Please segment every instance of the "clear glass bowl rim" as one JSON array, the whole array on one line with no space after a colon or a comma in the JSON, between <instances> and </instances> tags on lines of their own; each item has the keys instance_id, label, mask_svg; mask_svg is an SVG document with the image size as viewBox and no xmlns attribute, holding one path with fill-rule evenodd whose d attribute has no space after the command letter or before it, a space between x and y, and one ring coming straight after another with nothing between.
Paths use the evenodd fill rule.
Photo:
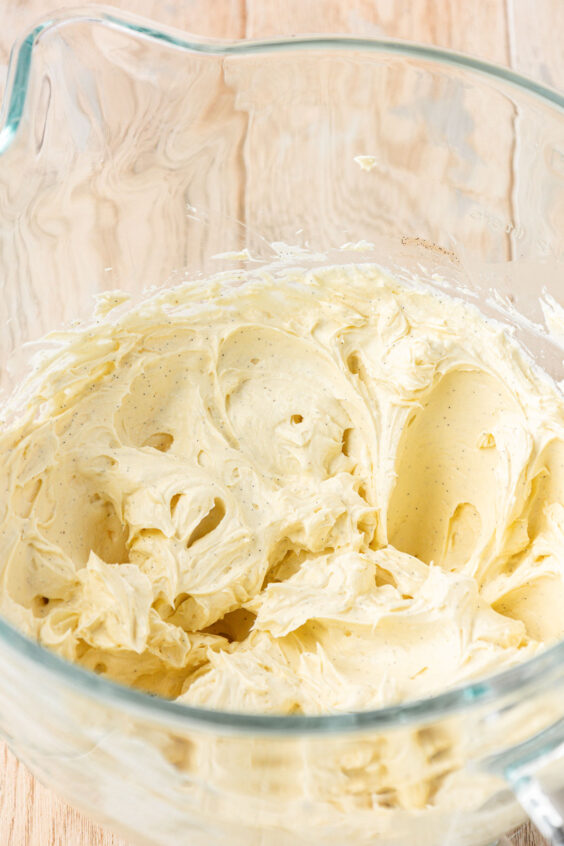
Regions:
<instances>
[{"instance_id":1,"label":"clear glass bowl rim","mask_svg":"<svg viewBox=\"0 0 564 846\"><path fill-rule=\"evenodd\" d=\"M487 704L513 694L524 697L531 688L549 686L553 679L564 672L564 640L510 669L430 697L372 710L339 714L286 716L239 713L199 708L147 694L106 679L67 661L24 635L0 617L0 641L18 656L54 676L65 685L108 706L122 708L146 718L152 717L187 728L255 735L323 735L354 731L383 730L405 725L437 720L460 710ZM452 67L511 85L528 94L534 95L551 107L564 110L564 96L557 91L513 71L455 51L396 40L360 38L342 35L300 36L289 38L232 41L196 36L108 6L96 6L55 13L41 20L15 43L11 51L5 92L0 113L0 155L6 152L15 138L24 112L30 78L34 50L40 39L51 30L73 23L89 23L106 26L185 51L216 56L229 56L296 51L353 50L427 61L447 67Z\"/></svg>"}]
</instances>

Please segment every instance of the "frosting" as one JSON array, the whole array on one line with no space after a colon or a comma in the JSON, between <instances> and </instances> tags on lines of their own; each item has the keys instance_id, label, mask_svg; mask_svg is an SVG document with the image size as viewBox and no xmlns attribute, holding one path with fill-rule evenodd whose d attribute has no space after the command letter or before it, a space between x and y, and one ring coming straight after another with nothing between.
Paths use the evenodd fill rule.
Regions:
<instances>
[{"instance_id":1,"label":"frosting","mask_svg":"<svg viewBox=\"0 0 564 846\"><path fill-rule=\"evenodd\" d=\"M52 336L54 347L20 391L17 418L4 425L0 440L0 532L3 554L0 613L22 630L65 657L119 681L168 697L215 708L280 713L318 713L366 709L430 694L520 662L564 635L564 402L558 386L536 368L502 325L487 321L474 307L422 287L402 285L371 266L359 265L271 276L230 277L175 287L129 309L119 296L103 298L94 324Z\"/></svg>"}]
</instances>

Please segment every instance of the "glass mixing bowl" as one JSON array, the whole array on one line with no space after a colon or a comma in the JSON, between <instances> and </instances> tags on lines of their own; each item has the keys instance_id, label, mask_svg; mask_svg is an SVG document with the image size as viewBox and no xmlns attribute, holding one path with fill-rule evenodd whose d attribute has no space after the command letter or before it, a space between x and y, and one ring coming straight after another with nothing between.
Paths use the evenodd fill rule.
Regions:
<instances>
[{"instance_id":1,"label":"glass mixing bowl","mask_svg":"<svg viewBox=\"0 0 564 846\"><path fill-rule=\"evenodd\" d=\"M484 312L504 320L553 377L563 378L559 302L564 304L564 100L558 94L505 70L447 52L401 43L337 38L231 43L196 38L112 11L87 10L45 20L17 44L12 54L0 138L0 284L1 288L0 387L5 398L29 368L35 341L52 328L89 318L95 293L120 287L138 298L144 290L196 276L353 261L376 261L401 276L414 276L479 304ZM564 843L560 789L564 789L564 644L558 644L522 666L428 699L364 713L310 717L253 716L195 709L121 687L56 657L0 621L0 729L16 754L40 778L81 809L138 842L179 846L294 846L487 844L530 815L556 843Z\"/></svg>"}]
</instances>

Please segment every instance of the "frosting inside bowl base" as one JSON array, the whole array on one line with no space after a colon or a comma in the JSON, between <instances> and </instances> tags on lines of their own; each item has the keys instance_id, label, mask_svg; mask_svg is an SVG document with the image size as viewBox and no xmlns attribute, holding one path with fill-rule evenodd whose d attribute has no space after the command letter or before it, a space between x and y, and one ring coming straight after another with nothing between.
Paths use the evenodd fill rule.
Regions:
<instances>
[{"instance_id":1,"label":"frosting inside bowl base","mask_svg":"<svg viewBox=\"0 0 564 846\"><path fill-rule=\"evenodd\" d=\"M503 326L486 320L476 308L446 295L393 280L374 266L360 265L181 285L127 310L113 308L121 299L107 295L92 326L52 335L55 347L25 385L26 404L0 438L0 532L3 554L0 612L25 632L67 658L114 679L154 693L213 708L270 713L318 713L361 710L428 695L526 659L564 635L564 400L558 386L532 363Z\"/></svg>"}]
</instances>

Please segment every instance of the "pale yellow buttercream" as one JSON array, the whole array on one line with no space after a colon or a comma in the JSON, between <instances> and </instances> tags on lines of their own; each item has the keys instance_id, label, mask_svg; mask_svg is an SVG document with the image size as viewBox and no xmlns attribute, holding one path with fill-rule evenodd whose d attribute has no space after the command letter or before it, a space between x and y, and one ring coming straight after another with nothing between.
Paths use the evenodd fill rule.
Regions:
<instances>
[{"instance_id":1,"label":"pale yellow buttercream","mask_svg":"<svg viewBox=\"0 0 564 846\"><path fill-rule=\"evenodd\" d=\"M501 326L485 320L476 309L452 298L391 280L374 267L360 266L184 285L156 295L139 306L124 310L120 296L104 298L95 324L54 336L56 347L23 390L27 402L0 437L0 535L3 552L0 612L24 631L66 657L120 681L187 702L233 710L302 713L364 709L432 693L523 660L564 633L564 399L553 381L538 371Z\"/></svg>"}]
</instances>

